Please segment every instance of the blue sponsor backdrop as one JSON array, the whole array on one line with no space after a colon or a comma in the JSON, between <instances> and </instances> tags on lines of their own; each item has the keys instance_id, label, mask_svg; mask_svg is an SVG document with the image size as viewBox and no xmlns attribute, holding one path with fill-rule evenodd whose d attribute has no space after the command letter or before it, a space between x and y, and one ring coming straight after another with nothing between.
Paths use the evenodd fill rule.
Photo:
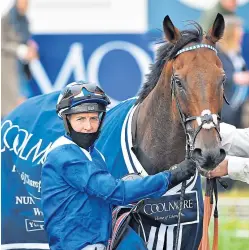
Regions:
<instances>
[{"instance_id":1,"label":"blue sponsor backdrop","mask_svg":"<svg viewBox=\"0 0 249 250\"><path fill-rule=\"evenodd\" d=\"M42 69L34 72L34 79L31 84L34 95L51 92L53 90L57 90L72 81L82 79L97 82L103 87L111 98L114 105L121 101L133 96L137 93L141 85L145 80L145 75L148 71L148 67L154 58L154 54L152 48L152 42L163 36L158 29L162 29L162 20L166 14L170 15L171 19L178 28L183 29L184 25L183 20L199 20L200 15L200 11L178 1L167 1L161 0L155 1L149 0L148 25L149 31L145 34L99 34L95 35L91 34L49 35L35 35L34 38L39 45L40 51L40 60ZM245 21L244 25L247 32L244 37L243 46L243 54L249 66L249 21L246 15L249 13L249 3L238 8L238 13ZM46 77L53 87L45 91L42 86L46 85ZM38 73L43 70L43 74Z\"/></svg>"},{"instance_id":2,"label":"blue sponsor backdrop","mask_svg":"<svg viewBox=\"0 0 249 250\"><path fill-rule=\"evenodd\" d=\"M57 88L69 82L83 78L90 81L98 82L108 94L112 98L119 101L124 100L133 96L137 93L148 69L148 65L153 61L153 53L151 43L146 34L141 34L110 35L106 34L100 35L85 35L36 35L34 38L40 46L40 61L44 70L44 74L49 78L50 84L56 84ZM38 77L40 70L34 72L33 90L37 94L42 93L41 87L45 75ZM61 78L61 84L57 81ZM61 74L63 77L57 77Z\"/></svg>"}]
</instances>

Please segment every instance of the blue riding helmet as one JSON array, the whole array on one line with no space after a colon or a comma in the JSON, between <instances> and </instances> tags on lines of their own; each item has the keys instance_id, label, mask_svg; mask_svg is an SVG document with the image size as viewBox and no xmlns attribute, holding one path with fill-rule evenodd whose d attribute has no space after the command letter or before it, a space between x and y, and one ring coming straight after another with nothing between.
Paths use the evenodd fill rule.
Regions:
<instances>
[{"instance_id":1,"label":"blue riding helmet","mask_svg":"<svg viewBox=\"0 0 249 250\"><path fill-rule=\"evenodd\" d=\"M108 97L102 89L95 84L82 81L78 81L69 84L62 90L60 95L56 107L56 111L59 117L63 119L66 131L70 136L70 132L68 126L67 115L79 113L83 113L96 112L100 113L101 120L99 128L100 128L105 115L107 105L109 105L110 101Z\"/></svg>"}]
</instances>

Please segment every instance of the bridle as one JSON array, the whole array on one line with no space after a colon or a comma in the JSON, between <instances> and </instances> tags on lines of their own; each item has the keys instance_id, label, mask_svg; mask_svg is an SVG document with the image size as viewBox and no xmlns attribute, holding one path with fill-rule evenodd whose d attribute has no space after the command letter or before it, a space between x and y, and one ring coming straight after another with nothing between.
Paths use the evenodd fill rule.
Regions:
<instances>
[{"instance_id":1,"label":"bridle","mask_svg":"<svg viewBox=\"0 0 249 250\"><path fill-rule=\"evenodd\" d=\"M221 142L221 137L219 129L219 123L221 119L220 114L213 114L208 110L203 111L200 116L186 116L183 111L180 104L176 90L177 82L173 67L173 73L171 77L171 96L175 99L178 112L180 116L180 120L186 137L186 152L185 159L191 158L194 148L196 138L201 129L208 129L215 128L219 137ZM206 189L204 205L203 235L202 240L199 247L200 250L205 250L209 249L208 234L208 228L212 212L213 202L213 194L214 194L216 201L214 213L215 222L214 227L214 234L213 249L218 249L218 214L217 203L218 199L217 184L216 179L211 180L207 179L206 184ZM177 230L176 237L176 241L174 245L174 250L178 249L179 236L181 219L182 208L184 199L185 191L187 186L185 180L182 184L180 200L180 206L178 216ZM197 44L192 46L186 47L178 51L175 57L182 53L189 51L198 49L203 48L207 48L213 50L217 55L217 50L213 46L205 44ZM198 126L195 130L190 127L189 123L195 120L197 121ZM205 175L205 170L198 166L198 171ZM226 97L224 93L223 94L224 101L229 104Z\"/></svg>"},{"instance_id":2,"label":"bridle","mask_svg":"<svg viewBox=\"0 0 249 250\"><path fill-rule=\"evenodd\" d=\"M190 154L194 149L195 141L198 134L202 128L207 129L214 127L218 134L220 141L221 137L219 129L219 123L221 119L221 118L220 114L213 114L208 110L204 110L200 116L185 116L184 112L182 110L176 91L177 82L174 70L174 68L173 67L173 72L171 78L171 93L172 97L174 97L176 101L176 105L180 116L180 120L186 136L186 156ZM217 55L217 51L213 46L206 44L198 44L192 46L186 47L178 51L175 57L175 59L178 55L188 51L195 50L201 48L207 48L213 50ZM195 120L197 121L198 127L194 130L188 127L189 122L193 121ZM223 93L223 97L226 103L229 104L224 92Z\"/></svg>"},{"instance_id":3,"label":"bridle","mask_svg":"<svg viewBox=\"0 0 249 250\"><path fill-rule=\"evenodd\" d=\"M217 132L219 136L220 141L221 140L221 136L219 131L219 127L218 127L220 119L221 119L219 114L213 114L208 110L204 110L200 116L188 116L188 117L183 113L178 97L176 93L176 84L177 86L175 74L173 70L173 73L171 79L171 95L175 98L176 102L177 109L178 111L180 116L180 120L186 136L186 157L191 155L190 154L194 149L195 141L198 134L202 128L207 129L214 127ZM190 126L188 127L189 122L190 122L194 121L195 119L197 122L198 126L194 131Z\"/></svg>"}]
</instances>

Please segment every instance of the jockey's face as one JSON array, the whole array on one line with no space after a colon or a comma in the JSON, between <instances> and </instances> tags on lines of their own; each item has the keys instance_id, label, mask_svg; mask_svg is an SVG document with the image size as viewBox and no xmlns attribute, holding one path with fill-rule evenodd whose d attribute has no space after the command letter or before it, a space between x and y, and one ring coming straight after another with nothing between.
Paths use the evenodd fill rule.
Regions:
<instances>
[{"instance_id":1,"label":"jockey's face","mask_svg":"<svg viewBox=\"0 0 249 250\"><path fill-rule=\"evenodd\" d=\"M98 131L100 119L99 121L99 114L96 112L93 113L83 113L73 114L69 116L69 121L72 127L76 132L85 133L93 133Z\"/></svg>"}]
</instances>

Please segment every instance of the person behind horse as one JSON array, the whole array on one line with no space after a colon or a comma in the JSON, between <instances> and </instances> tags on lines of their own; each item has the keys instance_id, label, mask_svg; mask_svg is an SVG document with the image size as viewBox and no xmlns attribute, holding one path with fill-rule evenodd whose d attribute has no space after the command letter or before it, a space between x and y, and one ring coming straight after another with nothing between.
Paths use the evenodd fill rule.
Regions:
<instances>
[{"instance_id":1,"label":"person behind horse","mask_svg":"<svg viewBox=\"0 0 249 250\"><path fill-rule=\"evenodd\" d=\"M226 150L227 154L226 159L219 164L216 168L208 173L208 178L222 177L228 175L229 178L233 180L238 180L249 184L249 128L238 129L234 126L222 122L220 126L221 130L222 141L222 145Z\"/></svg>"},{"instance_id":2,"label":"person behind horse","mask_svg":"<svg viewBox=\"0 0 249 250\"><path fill-rule=\"evenodd\" d=\"M170 170L135 180L115 180L108 171L103 155L94 147L94 143L100 133L102 124L105 116L107 106L110 102L109 99L101 89L95 85L80 81L69 84L62 92L59 98L57 106L57 113L63 120L66 134L55 141L48 154L42 169L42 207L44 215L45 227L48 237L50 249L85 249L105 249L111 234L112 205L126 205L147 198L156 198L161 196L169 189L183 181L189 179L195 172L196 166L194 161L190 160L185 160Z\"/></svg>"},{"instance_id":3,"label":"person behind horse","mask_svg":"<svg viewBox=\"0 0 249 250\"><path fill-rule=\"evenodd\" d=\"M226 26L222 40L218 44L219 53L218 54L223 66L226 76L226 81L224 87L225 92L226 96L230 103L230 105L223 105L222 112L222 122L228 123L237 127L241 128L245 127L242 121L244 107L246 107L249 94L249 71L247 67L246 63L241 52L243 47L241 47L243 36L243 23L241 19L237 17L224 16L225 20Z\"/></svg>"}]
</instances>

